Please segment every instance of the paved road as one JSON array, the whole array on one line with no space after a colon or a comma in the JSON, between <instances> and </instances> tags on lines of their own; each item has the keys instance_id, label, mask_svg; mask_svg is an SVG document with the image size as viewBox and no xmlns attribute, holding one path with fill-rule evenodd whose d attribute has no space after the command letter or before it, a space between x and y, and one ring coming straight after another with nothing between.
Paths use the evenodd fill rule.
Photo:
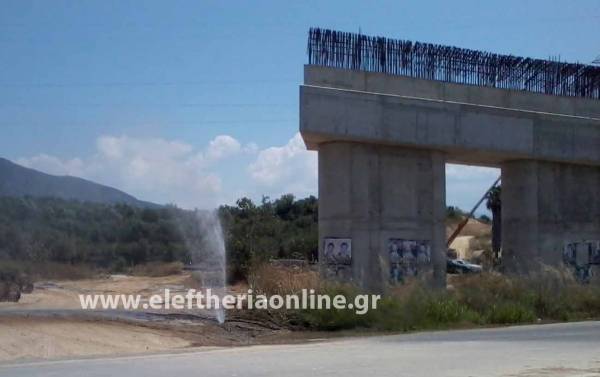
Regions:
<instances>
[{"instance_id":1,"label":"paved road","mask_svg":"<svg viewBox=\"0 0 600 377\"><path fill-rule=\"evenodd\" d=\"M392 376L430 377L437 376L600 376L600 322L515 327L498 329L472 330L358 338L294 345L260 346L144 356L103 359L73 360L7 365L0 365L0 376L14 377L25 376L128 376L160 377L175 376L318 376L369 377Z\"/></svg>"}]
</instances>

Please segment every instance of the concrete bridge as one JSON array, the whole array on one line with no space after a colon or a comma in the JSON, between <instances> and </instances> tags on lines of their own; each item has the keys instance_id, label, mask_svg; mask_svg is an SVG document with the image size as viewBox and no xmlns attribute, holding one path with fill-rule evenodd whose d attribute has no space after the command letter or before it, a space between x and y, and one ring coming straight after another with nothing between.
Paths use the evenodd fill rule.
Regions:
<instances>
[{"instance_id":1,"label":"concrete bridge","mask_svg":"<svg viewBox=\"0 0 600 377\"><path fill-rule=\"evenodd\" d=\"M446 255L445 232L445 164L449 162L500 168L502 173L502 218L503 262L508 270L519 271L538 261L550 264L562 263L565 244L589 240L600 240L600 101L596 98L600 83L600 69L594 71L587 91L569 91L567 78L551 87L545 82L535 90L504 89L498 82L499 73L494 74L494 82L482 80L477 84L435 80L440 60L428 62L430 79L364 69L337 68L340 59L347 59L338 49L339 59L319 60L332 49L330 40L327 49L316 50L320 55L304 68L304 83L300 88L300 131L308 148L319 152L319 222L320 256L325 273L353 280L368 289L379 289L389 280L402 280L429 268L433 270L436 284L445 284ZM341 242L350 245L349 257L340 259ZM391 58L382 59L381 49L378 57L385 72ZM568 94L562 95L540 93L549 90ZM407 63L398 58L398 65Z\"/></svg>"}]
</instances>

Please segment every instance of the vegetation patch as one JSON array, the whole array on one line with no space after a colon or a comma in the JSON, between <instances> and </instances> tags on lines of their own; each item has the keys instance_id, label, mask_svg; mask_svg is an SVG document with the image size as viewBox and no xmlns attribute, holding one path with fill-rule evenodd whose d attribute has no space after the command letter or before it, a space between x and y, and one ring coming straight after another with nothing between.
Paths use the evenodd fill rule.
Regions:
<instances>
[{"instance_id":1,"label":"vegetation patch","mask_svg":"<svg viewBox=\"0 0 600 377\"><path fill-rule=\"evenodd\" d=\"M22 292L27 294L33 290L33 285L31 280L18 264L11 261L6 261L0 260L0 301L10 301L15 302L19 301Z\"/></svg>"},{"instance_id":2,"label":"vegetation patch","mask_svg":"<svg viewBox=\"0 0 600 377\"><path fill-rule=\"evenodd\" d=\"M470 276L464 275L453 277L450 289L443 291L431 290L417 282L403 286L390 288L378 303L377 308L364 314L357 314L354 310L344 309L298 310L278 310L271 314L271 318L277 318L282 326L298 329L333 331L349 329L363 329L381 331L408 331L486 326L574 320L600 319L600 285L579 285L568 272L550 268L546 268L530 276L508 277L493 272ZM297 294L302 286L297 284L297 280L306 282L307 276L311 276L308 286L314 288L317 294L344 295L347 302L353 302L355 297L363 292L352 286L321 282L312 272L300 269L277 272L278 268L266 265L262 267L261 278L254 280L253 290L265 294Z\"/></svg>"}]
</instances>

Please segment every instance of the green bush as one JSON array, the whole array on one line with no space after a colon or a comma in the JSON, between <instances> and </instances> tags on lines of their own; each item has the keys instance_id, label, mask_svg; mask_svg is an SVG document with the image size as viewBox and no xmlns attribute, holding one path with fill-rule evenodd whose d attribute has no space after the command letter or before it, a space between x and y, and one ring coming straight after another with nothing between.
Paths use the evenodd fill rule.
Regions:
<instances>
[{"instance_id":1,"label":"green bush","mask_svg":"<svg viewBox=\"0 0 600 377\"><path fill-rule=\"evenodd\" d=\"M561 273L545 271L541 273L525 277L509 277L498 274L482 274L478 276L462 276L457 278L454 290L446 292L434 291L418 285L403 287L386 295L379 301L377 309L368 311L365 315L358 315L352 310L309 310L296 313L296 323L312 329L325 330L335 330L355 328L363 328L387 331L407 331L463 327L485 325L500 325L530 323L540 320L551 321L561 321L600 318L600 287L592 285L583 286L574 282L570 277ZM360 291L348 286L334 287L328 286L319 292L331 295L341 293L351 302Z\"/></svg>"},{"instance_id":2,"label":"green bush","mask_svg":"<svg viewBox=\"0 0 600 377\"><path fill-rule=\"evenodd\" d=\"M426 317L433 327L459 323L476 323L480 320L479 315L464 304L459 302L454 298L446 295L442 295L438 297L433 297L428 301L426 311Z\"/></svg>"},{"instance_id":3,"label":"green bush","mask_svg":"<svg viewBox=\"0 0 600 377\"><path fill-rule=\"evenodd\" d=\"M489 324L510 324L529 323L534 322L537 318L533 308L528 306L525 304L517 302L502 302L492 305L483 319L485 319L484 323Z\"/></svg>"},{"instance_id":4,"label":"green bush","mask_svg":"<svg viewBox=\"0 0 600 377\"><path fill-rule=\"evenodd\" d=\"M355 310L349 309L337 309L333 308L328 309L306 310L295 311L296 320L299 324L312 329L330 331L357 328L365 328L372 327L374 320L373 312L370 311L364 314L357 314ZM357 289L349 286L337 285L331 285L322 289L318 294L328 295L332 298L337 295L342 295L346 298L346 302L353 302L359 293Z\"/></svg>"},{"instance_id":5,"label":"green bush","mask_svg":"<svg viewBox=\"0 0 600 377\"><path fill-rule=\"evenodd\" d=\"M300 323L310 328L327 331L355 328L367 328L388 331L406 331L445 328L451 325L475 323L480 323L480 315L473 311L450 295L443 293L433 292L418 287L402 298L389 296L383 298L379 301L376 309L369 310L366 314L357 314L354 310L342 309L336 309L306 310L299 313ZM346 296L346 302L353 302L359 291L347 286L339 286L325 288L321 293L333 296L340 294Z\"/></svg>"},{"instance_id":6,"label":"green bush","mask_svg":"<svg viewBox=\"0 0 600 377\"><path fill-rule=\"evenodd\" d=\"M22 292L25 293L30 293L33 289L33 283L20 265L10 260L0 260L0 301L19 301Z\"/></svg>"}]
</instances>

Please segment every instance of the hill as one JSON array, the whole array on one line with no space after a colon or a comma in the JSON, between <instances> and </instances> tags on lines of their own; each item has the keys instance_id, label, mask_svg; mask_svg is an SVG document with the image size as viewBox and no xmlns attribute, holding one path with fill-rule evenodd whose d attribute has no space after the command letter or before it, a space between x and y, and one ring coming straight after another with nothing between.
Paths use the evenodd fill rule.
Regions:
<instances>
[{"instance_id":1,"label":"hill","mask_svg":"<svg viewBox=\"0 0 600 377\"><path fill-rule=\"evenodd\" d=\"M51 175L32 169L21 166L6 159L0 157L0 196L17 197L53 197L68 200L109 204L121 203L141 207L160 207L156 204L139 200L133 196L119 190L80 178L69 176L59 176Z\"/></svg>"}]
</instances>

